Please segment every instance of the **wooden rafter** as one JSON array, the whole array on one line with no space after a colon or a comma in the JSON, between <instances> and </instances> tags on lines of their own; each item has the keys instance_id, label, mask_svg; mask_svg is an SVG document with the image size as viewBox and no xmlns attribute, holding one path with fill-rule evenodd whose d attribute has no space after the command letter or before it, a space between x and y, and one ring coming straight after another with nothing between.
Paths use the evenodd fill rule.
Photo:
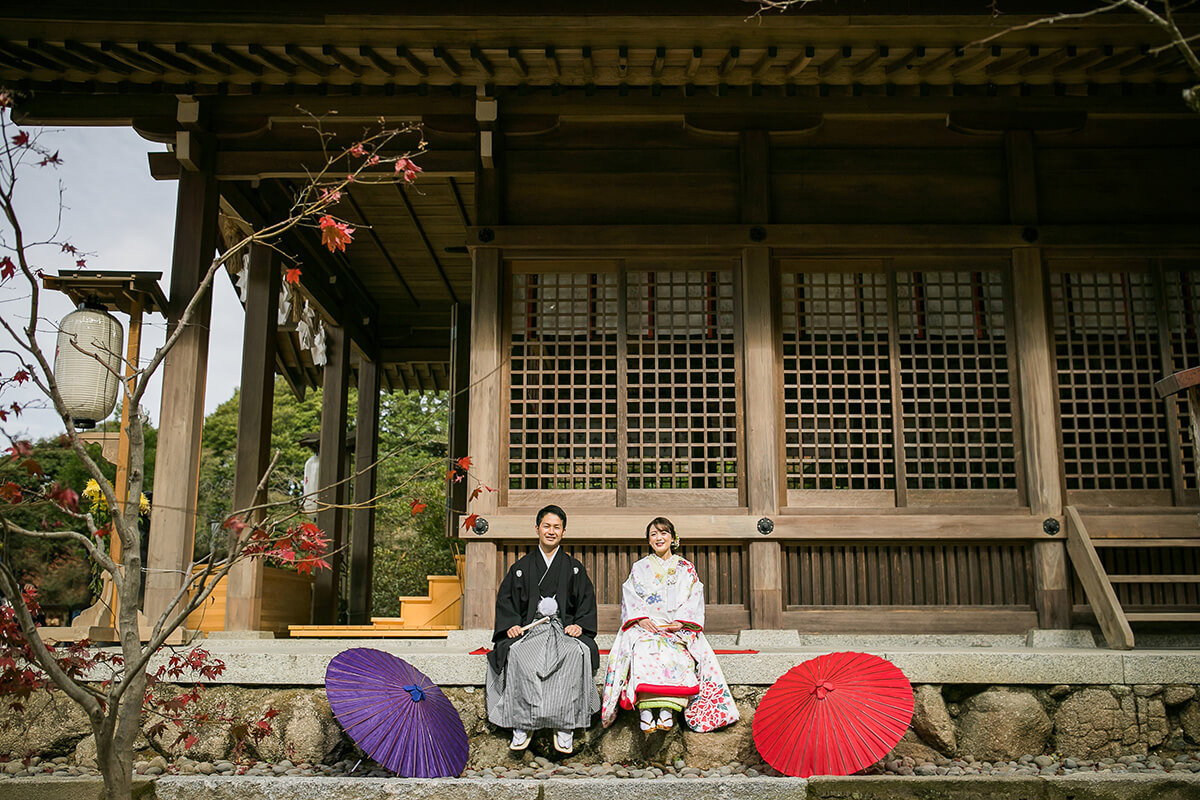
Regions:
<instances>
[{"instance_id":1,"label":"wooden rafter","mask_svg":"<svg viewBox=\"0 0 1200 800\"><path fill-rule=\"evenodd\" d=\"M361 57L366 58L371 67L388 77L396 76L397 66L388 61L377 51L372 47L364 45L359 47L359 53ZM354 74L361 74L361 67L355 62L353 67L358 71ZM348 66L340 60L339 60L343 67Z\"/></svg>"},{"instance_id":2,"label":"wooden rafter","mask_svg":"<svg viewBox=\"0 0 1200 800\"><path fill-rule=\"evenodd\" d=\"M438 62L442 68L454 78L458 78L462 77L463 73L462 69L458 63L449 53L446 48L439 46L433 47L433 54L434 60Z\"/></svg>"},{"instance_id":3,"label":"wooden rafter","mask_svg":"<svg viewBox=\"0 0 1200 800\"><path fill-rule=\"evenodd\" d=\"M485 75L490 78L495 77L495 71L490 60L484 54L481 48L477 46L471 46L469 50L470 57L476 68Z\"/></svg>"},{"instance_id":4,"label":"wooden rafter","mask_svg":"<svg viewBox=\"0 0 1200 800\"><path fill-rule=\"evenodd\" d=\"M166 68L161 64L132 48L110 41L101 41L100 50L114 58L120 60L134 69L160 75L165 74Z\"/></svg>"},{"instance_id":5,"label":"wooden rafter","mask_svg":"<svg viewBox=\"0 0 1200 800\"><path fill-rule=\"evenodd\" d=\"M888 76L892 75L903 70L911 68L912 63L919 59L924 58L926 50L924 46L918 46L908 50L905 54L887 64L884 68L884 74Z\"/></svg>"},{"instance_id":6,"label":"wooden rafter","mask_svg":"<svg viewBox=\"0 0 1200 800\"><path fill-rule=\"evenodd\" d=\"M328 75L334 68L334 66L315 57L302 47L295 44L289 44L284 46L284 52L298 64L307 70L323 77Z\"/></svg>"},{"instance_id":7,"label":"wooden rafter","mask_svg":"<svg viewBox=\"0 0 1200 800\"><path fill-rule=\"evenodd\" d=\"M507 51L510 65L520 78L527 78L529 75L529 69L521 55L519 47L509 47Z\"/></svg>"},{"instance_id":8,"label":"wooden rafter","mask_svg":"<svg viewBox=\"0 0 1200 800\"><path fill-rule=\"evenodd\" d=\"M196 75L202 68L195 63L179 56L149 41L141 40L136 43L137 51L166 68L182 72L188 75Z\"/></svg>"},{"instance_id":9,"label":"wooden rafter","mask_svg":"<svg viewBox=\"0 0 1200 800\"><path fill-rule=\"evenodd\" d=\"M132 74L134 68L128 64L111 56L104 52L73 40L65 40L64 45L64 50L89 62L101 64L106 68L119 74L126 75Z\"/></svg>"},{"instance_id":10,"label":"wooden rafter","mask_svg":"<svg viewBox=\"0 0 1200 800\"><path fill-rule=\"evenodd\" d=\"M818 77L823 78L827 77L841 66L844 60L852 57L853 49L851 46L844 46L837 51L818 66Z\"/></svg>"},{"instance_id":11,"label":"wooden rafter","mask_svg":"<svg viewBox=\"0 0 1200 800\"><path fill-rule=\"evenodd\" d=\"M250 55L260 60L268 67L289 76L296 74L297 68L295 64L281 57L263 45L252 43L247 47Z\"/></svg>"},{"instance_id":12,"label":"wooden rafter","mask_svg":"<svg viewBox=\"0 0 1200 800\"><path fill-rule=\"evenodd\" d=\"M429 239L427 234L403 185L397 183L396 188L401 198L428 256L434 265L447 291L452 302L458 303L458 298L434 247Z\"/></svg>"},{"instance_id":13,"label":"wooden rafter","mask_svg":"<svg viewBox=\"0 0 1200 800\"><path fill-rule=\"evenodd\" d=\"M785 78L791 79L803 72L812 61L815 55L815 47L811 46L804 46L801 51L787 66L785 70Z\"/></svg>"},{"instance_id":14,"label":"wooden rafter","mask_svg":"<svg viewBox=\"0 0 1200 800\"><path fill-rule=\"evenodd\" d=\"M396 47L395 52L397 58L401 64L418 77L423 78L428 77L428 69L424 63L411 54L406 46L401 45Z\"/></svg>"},{"instance_id":15,"label":"wooden rafter","mask_svg":"<svg viewBox=\"0 0 1200 800\"><path fill-rule=\"evenodd\" d=\"M981 49L970 55L962 58L950 65L949 71L951 75L957 77L963 74L982 67L995 60L1001 56L1002 50L1000 46L996 45Z\"/></svg>"},{"instance_id":16,"label":"wooden rafter","mask_svg":"<svg viewBox=\"0 0 1200 800\"><path fill-rule=\"evenodd\" d=\"M185 42L176 42L174 48L176 53L193 61L203 69L225 75L231 74L234 70L227 64L209 54L205 53Z\"/></svg>"}]
</instances>

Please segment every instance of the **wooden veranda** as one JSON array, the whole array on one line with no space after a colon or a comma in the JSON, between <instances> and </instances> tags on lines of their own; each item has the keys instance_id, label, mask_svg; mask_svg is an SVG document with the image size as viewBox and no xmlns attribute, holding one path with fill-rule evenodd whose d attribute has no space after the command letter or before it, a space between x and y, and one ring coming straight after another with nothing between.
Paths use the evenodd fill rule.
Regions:
<instances>
[{"instance_id":1,"label":"wooden veranda","mask_svg":"<svg viewBox=\"0 0 1200 800\"><path fill-rule=\"evenodd\" d=\"M118 14L60 1L0 12L0 82L20 90L26 120L59 124L126 124L172 150L150 154L150 172L180 185L170 302L177 313L215 247L219 211L253 226L276 216L320 157L309 114L348 142L380 118L420 121L429 145L416 186L360 186L340 210L360 231L355 248L332 257L304 230L286 242L305 262L301 294L327 327L326 362L320 367L277 320L280 264L266 249L250 258L235 506L248 504L266 457L273 373L324 392L322 486L343 485L347 385L358 385L357 468L374 461L379 390L450 389L455 395L450 452L496 489L470 502L456 484L447 528L466 541L465 627L490 627L495 584L531 539L533 509L556 501L570 512L567 542L594 575L607 630L651 515L673 517L708 589L711 629L793 627L808 631L971 631L1066 627L1094 617L1086 584L1076 587L1067 550L1068 512L1133 544L1150 606L1200 612L1196 582L1155 583L1155 575L1199 573L1196 468L1179 400L1155 397L1154 382L1200 360L1200 119L1180 102L1188 66L1128 15L1105 15L983 39L1060 4L1021 3L1001 18L966 3L847 3L750 20L741 2L558 4L391 4L339 14L302 0L288 4L144 3ZM202 319L167 365L146 612L154 617L190 556L207 340ZM335 502L318 523L349 545L345 587L336 568L316 584L311 622L333 624L342 596L350 623L367 623L373 517L365 508L346 521ZM261 570L247 565L230 583L227 628L261 627ZM463 511L487 521L468 532L457 524ZM371 497L372 477L356 482L355 497Z\"/></svg>"}]
</instances>

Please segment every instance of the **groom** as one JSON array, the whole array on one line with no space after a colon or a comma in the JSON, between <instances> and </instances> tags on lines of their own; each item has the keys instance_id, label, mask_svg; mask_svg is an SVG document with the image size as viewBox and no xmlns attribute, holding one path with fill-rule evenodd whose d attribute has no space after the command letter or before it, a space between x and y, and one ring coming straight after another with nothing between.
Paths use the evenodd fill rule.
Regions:
<instances>
[{"instance_id":1,"label":"groom","mask_svg":"<svg viewBox=\"0 0 1200 800\"><path fill-rule=\"evenodd\" d=\"M581 562L562 551L560 545L567 525L567 513L554 504L539 510L536 519L538 547L518 560L508 571L498 591L493 642L487 678L487 705L489 722L512 730L511 750L526 750L533 730L545 727L555 728L554 748L561 753L573 753L574 729L591 725L591 715L599 710L599 697L593 674L600 661L595 641L597 612L593 585Z\"/></svg>"}]
</instances>

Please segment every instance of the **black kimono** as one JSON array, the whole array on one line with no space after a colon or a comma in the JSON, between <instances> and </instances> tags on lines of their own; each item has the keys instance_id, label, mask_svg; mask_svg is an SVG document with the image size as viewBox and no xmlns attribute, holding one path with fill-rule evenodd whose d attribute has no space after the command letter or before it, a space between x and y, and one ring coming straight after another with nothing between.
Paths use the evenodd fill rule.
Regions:
<instances>
[{"instance_id":1,"label":"black kimono","mask_svg":"<svg viewBox=\"0 0 1200 800\"><path fill-rule=\"evenodd\" d=\"M509 639L506 632L514 625L526 625L538 618L537 605L542 597L554 596L558 603L562 626L579 625L583 632L579 639L590 650L592 670L599 667L599 654L595 639L597 624L597 611L594 587L581 562L570 556L560 546L550 566L549 575L540 549L536 548L517 561L508 571L497 593L493 649L489 656L490 668L496 672L504 672L510 647L521 638Z\"/></svg>"}]
</instances>

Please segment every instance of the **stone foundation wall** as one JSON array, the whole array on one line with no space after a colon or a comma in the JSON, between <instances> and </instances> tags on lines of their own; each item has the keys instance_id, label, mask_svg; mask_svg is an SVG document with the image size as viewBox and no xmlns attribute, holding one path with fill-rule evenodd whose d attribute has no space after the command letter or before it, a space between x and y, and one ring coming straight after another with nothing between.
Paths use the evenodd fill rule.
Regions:
<instances>
[{"instance_id":1,"label":"stone foundation wall","mask_svg":"<svg viewBox=\"0 0 1200 800\"><path fill-rule=\"evenodd\" d=\"M922 760L969 755L980 761L1011 760L1048 753L1087 759L1151 754L1170 755L1200 748L1200 687L1193 685L1064 685L1049 687L926 685L914 686L915 713L911 729L892 755ZM262 761L329 763L360 756L331 714L324 690L312 688L253 688L221 685L208 688L201 703L211 714L253 720L270 708L278 709L273 733L258 744L244 744L244 755ZM742 721L726 729L704 735L681 729L646 736L637 729L635 715L626 711L609 730L596 725L576 736L576 759L587 761L638 764L679 760L703 769L736 761L757 762L750 725L765 686L733 686ZM0 711L0 755L53 757L66 756L82 766L94 763L95 746L85 717L71 701L58 692L32 696L22 712ZM509 760L508 733L487 724L482 688L450 687L444 689L459 711L471 741L470 767L483 768ZM139 740L140 758L187 756L205 762L238 757L232 725L215 724L199 730L200 743L186 753L170 731L157 741ZM555 759L547 731L537 734L531 753Z\"/></svg>"}]
</instances>

